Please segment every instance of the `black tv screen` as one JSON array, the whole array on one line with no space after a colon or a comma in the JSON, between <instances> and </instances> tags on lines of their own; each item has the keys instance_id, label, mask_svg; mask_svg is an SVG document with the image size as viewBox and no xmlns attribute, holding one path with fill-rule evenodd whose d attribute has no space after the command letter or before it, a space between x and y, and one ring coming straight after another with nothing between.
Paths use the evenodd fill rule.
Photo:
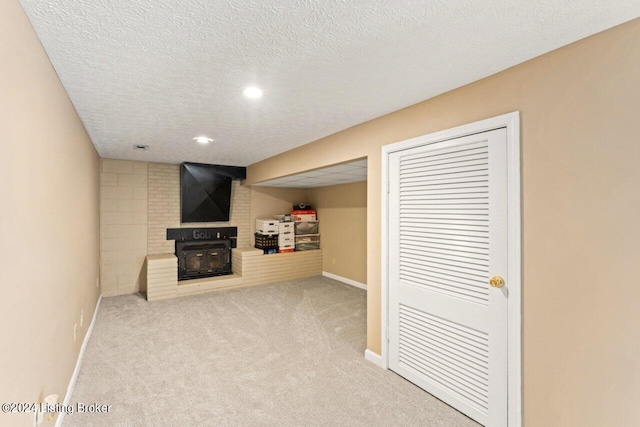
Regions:
<instances>
[{"instance_id":1,"label":"black tv screen","mask_svg":"<svg viewBox=\"0 0 640 427\"><path fill-rule=\"evenodd\" d=\"M181 167L181 223L199 222L229 221L231 198L232 177L220 172L220 166L190 163L183 163Z\"/></svg>"}]
</instances>

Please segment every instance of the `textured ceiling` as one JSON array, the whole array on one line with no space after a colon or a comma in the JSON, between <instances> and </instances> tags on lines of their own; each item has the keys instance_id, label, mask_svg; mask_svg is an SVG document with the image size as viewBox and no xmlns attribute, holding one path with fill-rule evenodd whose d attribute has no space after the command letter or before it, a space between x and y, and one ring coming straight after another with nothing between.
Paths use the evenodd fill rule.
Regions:
<instances>
[{"instance_id":1,"label":"textured ceiling","mask_svg":"<svg viewBox=\"0 0 640 427\"><path fill-rule=\"evenodd\" d=\"M363 181L367 181L367 159L329 167L267 181L253 185L275 187L298 188L310 188L352 183Z\"/></svg>"},{"instance_id":2,"label":"textured ceiling","mask_svg":"<svg viewBox=\"0 0 640 427\"><path fill-rule=\"evenodd\" d=\"M346 128L443 93L640 15L640 1L552 0L529 1L481 0L443 1L394 0L342 1L286 0L272 1L240 0L213 1L205 0L20 0L101 156L105 157L175 163L186 161L239 165L247 165ZM265 91L262 100L248 100L241 93L248 84L257 84ZM191 139L199 135L211 136L216 142L202 146ZM132 150L133 144L149 144L150 150L142 152Z\"/></svg>"}]
</instances>

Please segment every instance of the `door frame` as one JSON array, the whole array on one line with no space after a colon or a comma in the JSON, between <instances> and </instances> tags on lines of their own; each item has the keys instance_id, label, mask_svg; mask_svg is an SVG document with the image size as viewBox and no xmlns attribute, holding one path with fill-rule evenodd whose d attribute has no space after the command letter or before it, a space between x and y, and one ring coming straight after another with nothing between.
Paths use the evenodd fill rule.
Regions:
<instances>
[{"instance_id":1,"label":"door frame","mask_svg":"<svg viewBox=\"0 0 640 427\"><path fill-rule=\"evenodd\" d=\"M381 351L380 364L383 369L388 369L389 348L389 252L388 248L389 238L389 218L388 214L389 192L389 158L392 153L427 144L430 144L506 127L507 139L507 182L508 276L510 278L508 304L507 357L508 369L507 376L508 426L518 427L522 425L522 301L521 293L522 275L521 200L520 114L516 111L510 113L464 125L382 146L382 172L381 239L382 245L381 270Z\"/></svg>"}]
</instances>

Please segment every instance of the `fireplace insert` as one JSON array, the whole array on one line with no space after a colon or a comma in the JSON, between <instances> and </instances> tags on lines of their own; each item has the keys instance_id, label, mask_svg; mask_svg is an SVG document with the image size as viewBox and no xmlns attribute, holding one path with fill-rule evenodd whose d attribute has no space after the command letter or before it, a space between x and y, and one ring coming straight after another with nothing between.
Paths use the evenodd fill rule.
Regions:
<instances>
[{"instance_id":1,"label":"fireplace insert","mask_svg":"<svg viewBox=\"0 0 640 427\"><path fill-rule=\"evenodd\" d=\"M176 255L178 259L178 280L183 280L221 275L232 274L231 265L231 245L229 240L220 240L200 241L176 241Z\"/></svg>"}]
</instances>

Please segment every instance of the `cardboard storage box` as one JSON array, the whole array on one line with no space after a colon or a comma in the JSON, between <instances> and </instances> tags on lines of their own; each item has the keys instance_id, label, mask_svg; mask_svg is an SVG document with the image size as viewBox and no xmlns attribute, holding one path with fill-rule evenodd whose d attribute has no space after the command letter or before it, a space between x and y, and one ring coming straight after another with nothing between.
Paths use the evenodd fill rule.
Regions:
<instances>
[{"instance_id":1,"label":"cardboard storage box","mask_svg":"<svg viewBox=\"0 0 640 427\"><path fill-rule=\"evenodd\" d=\"M280 222L278 225L279 234L284 234L288 232L292 232L290 233L293 234L294 227L294 223L292 222Z\"/></svg>"},{"instance_id":2,"label":"cardboard storage box","mask_svg":"<svg viewBox=\"0 0 640 427\"><path fill-rule=\"evenodd\" d=\"M257 233L268 235L273 234L278 234L279 225L279 221L274 219L256 219L256 224L255 228Z\"/></svg>"},{"instance_id":3,"label":"cardboard storage box","mask_svg":"<svg viewBox=\"0 0 640 427\"><path fill-rule=\"evenodd\" d=\"M279 239L279 241L294 241L294 234L290 232L289 232L285 234L280 234L278 235Z\"/></svg>"},{"instance_id":4,"label":"cardboard storage box","mask_svg":"<svg viewBox=\"0 0 640 427\"><path fill-rule=\"evenodd\" d=\"M317 219L315 210L292 210L291 213L291 217L292 221L313 221Z\"/></svg>"},{"instance_id":5,"label":"cardboard storage box","mask_svg":"<svg viewBox=\"0 0 640 427\"><path fill-rule=\"evenodd\" d=\"M293 234L289 235L279 235L278 238L278 245L280 246L289 245L294 245L295 243L295 239Z\"/></svg>"}]
</instances>

